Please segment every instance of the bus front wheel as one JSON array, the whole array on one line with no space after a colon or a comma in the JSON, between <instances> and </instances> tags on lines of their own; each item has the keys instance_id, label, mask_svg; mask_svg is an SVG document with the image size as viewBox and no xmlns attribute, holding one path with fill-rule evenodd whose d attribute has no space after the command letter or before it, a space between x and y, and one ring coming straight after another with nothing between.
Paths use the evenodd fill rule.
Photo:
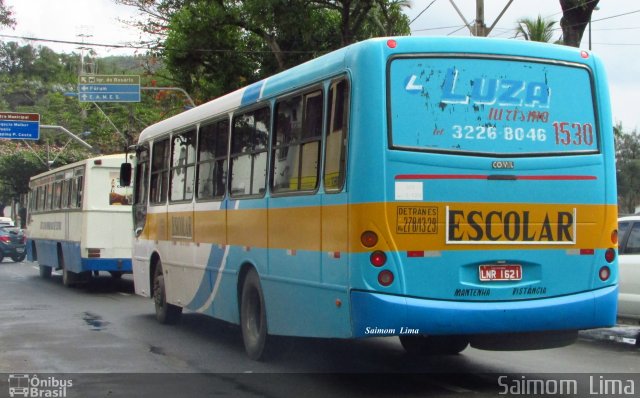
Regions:
<instances>
[{"instance_id":1,"label":"bus front wheel","mask_svg":"<svg viewBox=\"0 0 640 398\"><path fill-rule=\"evenodd\" d=\"M268 334L267 331L266 312L264 300L264 296L262 291L258 274L254 270L250 270L246 276L243 284L241 296L241 308L240 319L242 335L245 348L247 354L251 359L256 360L264 359L268 356L266 351Z\"/></svg>"},{"instance_id":2,"label":"bus front wheel","mask_svg":"<svg viewBox=\"0 0 640 398\"><path fill-rule=\"evenodd\" d=\"M461 336L434 336L412 335L401 335L399 338L402 345L406 352L412 355L455 355L463 351L469 344L469 340Z\"/></svg>"},{"instance_id":3,"label":"bus front wheel","mask_svg":"<svg viewBox=\"0 0 640 398\"><path fill-rule=\"evenodd\" d=\"M154 287L153 296L155 304L156 317L159 322L165 324L175 324L179 321L182 311L182 307L181 307L168 303L166 299L166 291L162 266L159 259L154 277Z\"/></svg>"}]
</instances>

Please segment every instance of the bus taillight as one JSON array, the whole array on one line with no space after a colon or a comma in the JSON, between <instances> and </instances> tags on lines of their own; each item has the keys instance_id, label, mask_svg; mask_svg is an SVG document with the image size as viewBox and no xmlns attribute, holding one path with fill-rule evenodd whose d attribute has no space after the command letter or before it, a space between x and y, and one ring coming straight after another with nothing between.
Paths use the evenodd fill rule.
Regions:
<instances>
[{"instance_id":1,"label":"bus taillight","mask_svg":"<svg viewBox=\"0 0 640 398\"><path fill-rule=\"evenodd\" d=\"M383 286L388 286L392 284L394 280L394 276L392 272L388 270L382 270L378 275L378 282Z\"/></svg>"},{"instance_id":2,"label":"bus taillight","mask_svg":"<svg viewBox=\"0 0 640 398\"><path fill-rule=\"evenodd\" d=\"M611 274L610 268L608 266L604 266L600 269L599 274L599 278L603 281L604 281L608 280Z\"/></svg>"},{"instance_id":3,"label":"bus taillight","mask_svg":"<svg viewBox=\"0 0 640 398\"><path fill-rule=\"evenodd\" d=\"M611 234L611 239L612 243L617 245L618 243L618 230L616 229L614 229Z\"/></svg>"},{"instance_id":4,"label":"bus taillight","mask_svg":"<svg viewBox=\"0 0 640 398\"><path fill-rule=\"evenodd\" d=\"M376 233L372 231L366 231L362 233L361 238L361 242L365 247L370 248L375 246L378 242L378 237Z\"/></svg>"},{"instance_id":5,"label":"bus taillight","mask_svg":"<svg viewBox=\"0 0 640 398\"><path fill-rule=\"evenodd\" d=\"M606 250L605 255L605 259L608 263L612 263L615 259L616 255L615 250L612 248L610 248Z\"/></svg>"},{"instance_id":6,"label":"bus taillight","mask_svg":"<svg viewBox=\"0 0 640 398\"><path fill-rule=\"evenodd\" d=\"M387 257L385 253L381 251L376 251L371 254L370 259L371 264L376 267L381 267L381 266L385 265L386 261L387 261Z\"/></svg>"}]
</instances>

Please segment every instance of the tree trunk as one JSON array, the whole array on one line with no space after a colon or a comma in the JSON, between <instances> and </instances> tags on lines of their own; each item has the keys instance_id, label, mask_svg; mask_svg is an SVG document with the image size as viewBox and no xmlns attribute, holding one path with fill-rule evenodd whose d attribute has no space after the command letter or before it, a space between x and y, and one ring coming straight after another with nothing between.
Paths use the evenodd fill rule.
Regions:
<instances>
[{"instance_id":1,"label":"tree trunk","mask_svg":"<svg viewBox=\"0 0 640 398\"><path fill-rule=\"evenodd\" d=\"M589 23L590 23L592 12L598 4L599 0L592 1L588 0L559 0L563 12L563 16L560 21L563 33L563 41L565 45L576 47L579 47L585 30Z\"/></svg>"}]
</instances>

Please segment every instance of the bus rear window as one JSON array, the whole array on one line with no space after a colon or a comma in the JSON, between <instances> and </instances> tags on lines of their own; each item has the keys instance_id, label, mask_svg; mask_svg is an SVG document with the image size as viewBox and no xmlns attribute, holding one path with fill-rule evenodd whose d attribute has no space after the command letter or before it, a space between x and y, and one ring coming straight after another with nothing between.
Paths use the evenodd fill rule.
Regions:
<instances>
[{"instance_id":1,"label":"bus rear window","mask_svg":"<svg viewBox=\"0 0 640 398\"><path fill-rule=\"evenodd\" d=\"M588 68L572 64L535 62L519 59L487 58L464 58L408 57L394 59L389 63L388 79L390 135L391 147L397 149L497 156L558 155L563 154L594 153L598 151L598 145L591 77Z\"/></svg>"}]
</instances>

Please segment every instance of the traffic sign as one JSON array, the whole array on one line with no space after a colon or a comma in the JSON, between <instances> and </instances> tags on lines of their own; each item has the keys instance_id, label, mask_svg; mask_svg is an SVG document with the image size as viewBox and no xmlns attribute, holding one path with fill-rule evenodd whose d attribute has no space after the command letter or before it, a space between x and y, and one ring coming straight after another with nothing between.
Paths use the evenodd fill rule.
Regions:
<instances>
[{"instance_id":1,"label":"traffic sign","mask_svg":"<svg viewBox=\"0 0 640 398\"><path fill-rule=\"evenodd\" d=\"M26 113L0 112L0 138L7 139L15 139L38 140L40 133L40 114Z\"/></svg>"},{"instance_id":2,"label":"traffic sign","mask_svg":"<svg viewBox=\"0 0 640 398\"><path fill-rule=\"evenodd\" d=\"M134 75L80 75L78 81L78 98L80 102L140 102L140 76Z\"/></svg>"}]
</instances>

